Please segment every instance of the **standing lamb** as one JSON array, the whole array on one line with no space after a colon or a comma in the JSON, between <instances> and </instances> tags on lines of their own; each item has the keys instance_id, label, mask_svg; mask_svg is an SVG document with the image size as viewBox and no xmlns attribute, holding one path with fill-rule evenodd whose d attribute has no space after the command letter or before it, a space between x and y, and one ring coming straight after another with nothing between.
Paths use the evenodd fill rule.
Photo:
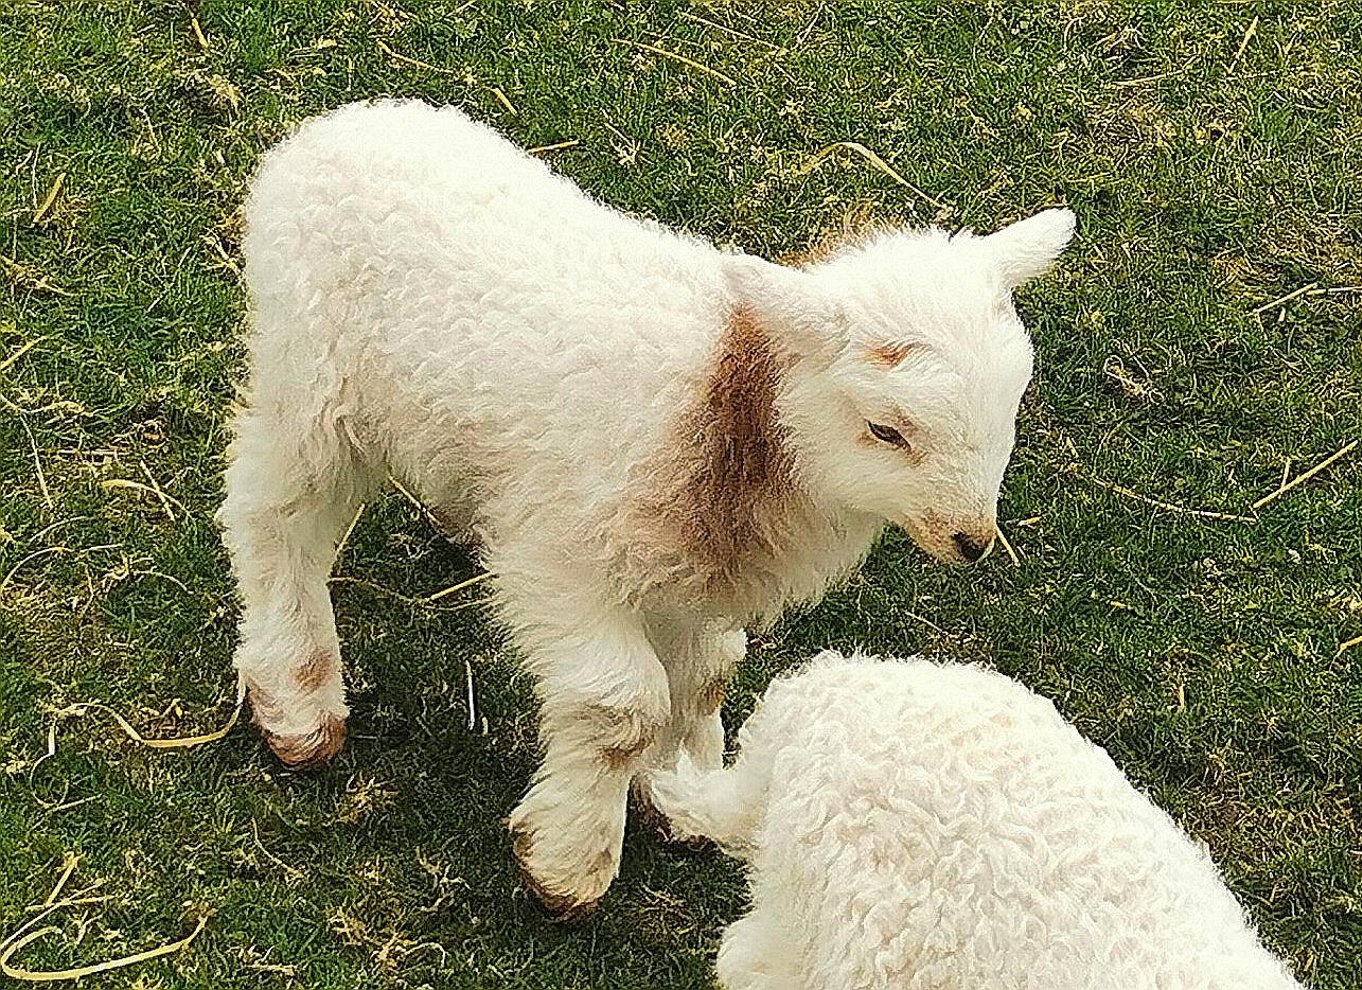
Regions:
<instances>
[{"instance_id":1,"label":"standing lamb","mask_svg":"<svg viewBox=\"0 0 1362 990\"><path fill-rule=\"evenodd\" d=\"M1010 679L979 667L844 657L827 651L796 676L775 680L739 735L739 752L730 770L701 770L683 753L675 769L651 775L646 788L678 835L711 838L750 863L752 911L727 929L718 954L719 981L732 990L1300 990L1279 959L1263 948L1206 852L1133 787L1104 751L1086 740L1048 702Z\"/></svg>"},{"instance_id":2,"label":"standing lamb","mask_svg":"<svg viewBox=\"0 0 1362 990\"><path fill-rule=\"evenodd\" d=\"M542 706L543 765L511 819L515 853L541 901L565 917L592 906L616 875L630 784L639 770L683 747L702 765L718 767L723 754L718 706L729 671L745 649L744 623L776 616L788 602L812 599L860 561L886 521L904 525L919 545L942 560L975 561L995 536L995 505L1032 363L1030 342L1012 307L1010 290L1050 265L1073 234L1072 213L1052 209L986 237L894 230L863 238L802 269L723 252L700 240L609 209L463 113L414 102L355 104L308 122L266 157L246 204L245 275L252 306L250 377L235 423L220 518L244 605L236 661L264 739L288 767L320 766L342 746L347 708L327 580L335 546L357 506L392 474L413 487L453 529L476 537L495 580L501 615L536 679Z\"/></svg>"}]
</instances>

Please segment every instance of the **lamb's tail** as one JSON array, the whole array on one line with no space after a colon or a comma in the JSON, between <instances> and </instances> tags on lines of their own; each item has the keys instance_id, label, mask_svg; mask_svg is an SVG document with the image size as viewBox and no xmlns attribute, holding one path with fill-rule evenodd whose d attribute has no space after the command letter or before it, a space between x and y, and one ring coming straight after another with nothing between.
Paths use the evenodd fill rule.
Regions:
<instances>
[{"instance_id":1,"label":"lamb's tail","mask_svg":"<svg viewBox=\"0 0 1362 990\"><path fill-rule=\"evenodd\" d=\"M730 854L741 857L751 850L762 816L765 800L765 774L749 760L745 761L741 755L732 767L713 771L701 770L684 750L673 769L651 773L644 786L655 808L667 817L673 835L680 840L706 838L715 842Z\"/></svg>"}]
</instances>

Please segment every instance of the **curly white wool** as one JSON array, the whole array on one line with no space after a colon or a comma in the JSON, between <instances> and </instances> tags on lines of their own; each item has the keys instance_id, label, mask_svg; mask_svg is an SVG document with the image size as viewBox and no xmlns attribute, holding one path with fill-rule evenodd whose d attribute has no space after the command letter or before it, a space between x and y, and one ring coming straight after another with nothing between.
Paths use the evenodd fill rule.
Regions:
<instances>
[{"instance_id":1,"label":"curly white wool","mask_svg":"<svg viewBox=\"0 0 1362 990\"><path fill-rule=\"evenodd\" d=\"M975 666L843 656L827 651L796 676L775 680L739 735L740 750L730 770L702 771L683 756L675 770L652 775L652 799L681 835L710 837L750 863L752 911L726 931L718 957L719 978L727 990L1233 990L1284 990L1300 986L1262 944L1206 852L1131 784L1103 750L1086 740L1045 700L1009 678Z\"/></svg>"}]
</instances>

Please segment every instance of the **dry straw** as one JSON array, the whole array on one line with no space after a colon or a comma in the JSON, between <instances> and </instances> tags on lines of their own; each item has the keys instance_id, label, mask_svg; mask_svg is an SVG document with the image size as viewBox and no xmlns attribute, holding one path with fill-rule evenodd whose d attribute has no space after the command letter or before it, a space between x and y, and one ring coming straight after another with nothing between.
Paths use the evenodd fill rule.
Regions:
<instances>
[{"instance_id":1,"label":"dry straw","mask_svg":"<svg viewBox=\"0 0 1362 990\"><path fill-rule=\"evenodd\" d=\"M39 922L60 909L79 905L106 902L112 898L104 896L57 899L76 869L78 858L69 851L63 861L63 869L55 886L44 901L38 914L0 941L0 972L14 980L22 982L54 982L74 980L122 968L179 952L192 943L207 924L207 915L201 916L189 935L180 940L119 958L62 970L33 970L11 965L11 960L29 945L48 935L61 933L62 928L51 925L31 931Z\"/></svg>"},{"instance_id":2,"label":"dry straw","mask_svg":"<svg viewBox=\"0 0 1362 990\"><path fill-rule=\"evenodd\" d=\"M55 202L62 188L66 178L66 172L61 172L56 178L42 202L35 211L32 221L35 225L41 222Z\"/></svg>"},{"instance_id":3,"label":"dry straw","mask_svg":"<svg viewBox=\"0 0 1362 990\"><path fill-rule=\"evenodd\" d=\"M399 62L439 74L452 75L457 74L456 70L439 66L399 53L381 40L377 40L375 45L382 53Z\"/></svg>"},{"instance_id":4,"label":"dry straw","mask_svg":"<svg viewBox=\"0 0 1362 990\"><path fill-rule=\"evenodd\" d=\"M703 64L682 54L654 45L613 37L612 41L618 44L636 48L677 61L707 75L719 80L730 86L737 86L737 81L724 73Z\"/></svg>"},{"instance_id":5,"label":"dry straw","mask_svg":"<svg viewBox=\"0 0 1362 990\"><path fill-rule=\"evenodd\" d=\"M56 755L58 725L65 719L85 716L88 712L97 711L109 715L124 734L134 742L151 749L188 749L223 739L232 729L239 719L245 697L245 682L239 680L235 705L227 722L220 728L207 733L182 737L150 738L142 735L121 713L109 706L98 702L79 702L58 710L48 728L47 752L35 762L30 771L30 777L39 765Z\"/></svg>"},{"instance_id":6,"label":"dry straw","mask_svg":"<svg viewBox=\"0 0 1362 990\"><path fill-rule=\"evenodd\" d=\"M864 145L854 141L839 141L825 147L811 157L801 170L803 174L810 172L826 159L842 148L852 151L867 161L874 168L925 201L941 210L949 210L948 206L911 183L873 151Z\"/></svg>"},{"instance_id":7,"label":"dry straw","mask_svg":"<svg viewBox=\"0 0 1362 990\"><path fill-rule=\"evenodd\" d=\"M1257 511L1326 469L1348 454L1358 446L1359 440L1354 440L1311 468L1292 479L1280 485L1278 489L1259 499L1251 505L1251 509Z\"/></svg>"},{"instance_id":8,"label":"dry straw","mask_svg":"<svg viewBox=\"0 0 1362 990\"><path fill-rule=\"evenodd\" d=\"M1014 567L1018 567L1022 564L1018 553L1014 548L1000 525L996 525L995 530L998 541L1012 562Z\"/></svg>"}]
</instances>

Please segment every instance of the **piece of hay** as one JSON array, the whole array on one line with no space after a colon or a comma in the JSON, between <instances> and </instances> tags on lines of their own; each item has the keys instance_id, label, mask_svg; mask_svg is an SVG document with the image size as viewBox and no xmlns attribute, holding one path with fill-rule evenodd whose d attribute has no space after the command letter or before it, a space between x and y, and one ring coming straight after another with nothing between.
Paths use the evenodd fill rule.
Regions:
<instances>
[{"instance_id":1,"label":"piece of hay","mask_svg":"<svg viewBox=\"0 0 1362 990\"><path fill-rule=\"evenodd\" d=\"M452 75L457 74L456 70L438 66L397 52L381 40L377 40L375 45L382 53L397 61L440 74Z\"/></svg>"},{"instance_id":2,"label":"piece of hay","mask_svg":"<svg viewBox=\"0 0 1362 990\"><path fill-rule=\"evenodd\" d=\"M54 203L60 193L66 177L66 172L61 172L56 178L42 202L35 211L31 222L36 225L40 223Z\"/></svg>"},{"instance_id":3,"label":"piece of hay","mask_svg":"<svg viewBox=\"0 0 1362 990\"><path fill-rule=\"evenodd\" d=\"M41 493L45 503L49 510L55 507L42 465L41 456L31 429L25 419L21 417L19 421L24 430L29 442Z\"/></svg>"},{"instance_id":4,"label":"piece of hay","mask_svg":"<svg viewBox=\"0 0 1362 990\"><path fill-rule=\"evenodd\" d=\"M341 558L366 508L366 503L361 502L337 546L333 558L333 569Z\"/></svg>"},{"instance_id":5,"label":"piece of hay","mask_svg":"<svg viewBox=\"0 0 1362 990\"><path fill-rule=\"evenodd\" d=\"M1251 509L1257 511L1321 472L1346 455L1358 446L1359 440L1354 440L1313 467L1279 486L1276 490L1261 498L1252 504Z\"/></svg>"},{"instance_id":6,"label":"piece of hay","mask_svg":"<svg viewBox=\"0 0 1362 990\"><path fill-rule=\"evenodd\" d=\"M477 575L436 592L421 600L427 604L435 602L481 582L491 577L491 572L482 572Z\"/></svg>"},{"instance_id":7,"label":"piece of hay","mask_svg":"<svg viewBox=\"0 0 1362 990\"><path fill-rule=\"evenodd\" d=\"M437 592L430 596L416 597L409 596L381 584L360 578L345 576L334 576L328 579L328 583L354 585L384 596L396 599L414 607L429 607L439 600L458 591L491 577L490 572L484 572L468 580ZM490 597L468 601L445 609L437 609L437 611L457 611L488 603L495 599Z\"/></svg>"},{"instance_id":8,"label":"piece of hay","mask_svg":"<svg viewBox=\"0 0 1362 990\"><path fill-rule=\"evenodd\" d=\"M1318 283L1311 283L1304 286L1251 310L1251 315L1259 315L1283 305L1301 296L1310 294L1318 289Z\"/></svg>"},{"instance_id":9,"label":"piece of hay","mask_svg":"<svg viewBox=\"0 0 1362 990\"><path fill-rule=\"evenodd\" d=\"M552 144L539 146L527 149L527 154L537 154L574 147L580 144L580 140L574 138Z\"/></svg>"},{"instance_id":10,"label":"piece of hay","mask_svg":"<svg viewBox=\"0 0 1362 990\"><path fill-rule=\"evenodd\" d=\"M69 851L63 859L63 869L55 886L43 903L38 914L0 941L0 971L12 979L23 982L53 982L77 979L124 967L177 952L188 946L206 925L207 915L201 916L194 930L185 939L124 957L64 970L46 971L30 970L10 965L10 960L30 944L49 934L60 933L62 929L58 926L49 926L29 932L42 920L60 909L72 906L106 902L112 898L108 896L81 896L60 900L56 900L76 868L78 857Z\"/></svg>"},{"instance_id":11,"label":"piece of hay","mask_svg":"<svg viewBox=\"0 0 1362 990\"><path fill-rule=\"evenodd\" d=\"M943 211L949 211L950 207L925 192L908 181L874 152L864 145L854 141L839 141L825 147L810 158L800 172L806 174L811 171L827 158L840 149L844 148L852 151L870 163L875 169L907 189L923 200Z\"/></svg>"},{"instance_id":12,"label":"piece of hay","mask_svg":"<svg viewBox=\"0 0 1362 990\"><path fill-rule=\"evenodd\" d=\"M466 677L466 695L468 714L467 731L472 732L476 726L476 711L475 696L472 667L470 661L466 657L464 662Z\"/></svg>"},{"instance_id":13,"label":"piece of hay","mask_svg":"<svg viewBox=\"0 0 1362 990\"><path fill-rule=\"evenodd\" d=\"M1021 561L1018 553L1011 544L1000 525L995 525L995 531L999 542L1011 560L1014 567L1020 567Z\"/></svg>"},{"instance_id":14,"label":"piece of hay","mask_svg":"<svg viewBox=\"0 0 1362 990\"><path fill-rule=\"evenodd\" d=\"M72 549L62 546L53 546L40 549L27 555L15 564L0 582L0 595L5 591L19 570L26 564L42 556L55 553L71 553Z\"/></svg>"},{"instance_id":15,"label":"piece of hay","mask_svg":"<svg viewBox=\"0 0 1362 990\"><path fill-rule=\"evenodd\" d=\"M1189 515L1200 518L1256 523L1257 519L1253 517L1217 511L1187 507L1146 496L1126 487L1096 477L1079 474L1094 484L1120 495L1166 511Z\"/></svg>"},{"instance_id":16,"label":"piece of hay","mask_svg":"<svg viewBox=\"0 0 1362 990\"><path fill-rule=\"evenodd\" d=\"M684 55L647 43L631 41L627 39L613 38L613 42L647 51L679 62L721 81L730 86L737 86L737 81L724 73L696 61Z\"/></svg>"},{"instance_id":17,"label":"piece of hay","mask_svg":"<svg viewBox=\"0 0 1362 990\"><path fill-rule=\"evenodd\" d=\"M78 865L78 858L75 854L68 851L65 855L63 862L63 870L56 884L43 903L42 907L49 907L54 903Z\"/></svg>"},{"instance_id":18,"label":"piece of hay","mask_svg":"<svg viewBox=\"0 0 1362 990\"><path fill-rule=\"evenodd\" d=\"M443 526L431 510L394 476L389 475L388 480L395 490L400 494L412 505L438 530L443 532Z\"/></svg>"},{"instance_id":19,"label":"piece of hay","mask_svg":"<svg viewBox=\"0 0 1362 990\"><path fill-rule=\"evenodd\" d=\"M1233 70L1243 55L1252 39L1257 32L1259 21L1259 16L1254 16L1242 39L1234 56L1226 70L1227 75Z\"/></svg>"},{"instance_id":20,"label":"piece of hay","mask_svg":"<svg viewBox=\"0 0 1362 990\"><path fill-rule=\"evenodd\" d=\"M202 51L206 53L210 50L210 44L203 31L197 17L191 15L190 24L196 40Z\"/></svg>"},{"instance_id":21,"label":"piece of hay","mask_svg":"<svg viewBox=\"0 0 1362 990\"><path fill-rule=\"evenodd\" d=\"M34 271L22 263L0 252L0 264L7 268L15 279L39 289L45 290L61 296L72 296L71 292L53 283L41 274Z\"/></svg>"},{"instance_id":22,"label":"piece of hay","mask_svg":"<svg viewBox=\"0 0 1362 990\"><path fill-rule=\"evenodd\" d=\"M31 349L47 337L41 336L27 342L21 346L13 353L0 362L0 373L7 371L16 363Z\"/></svg>"},{"instance_id":23,"label":"piece of hay","mask_svg":"<svg viewBox=\"0 0 1362 990\"><path fill-rule=\"evenodd\" d=\"M786 53L786 49L776 44L713 21L687 11L683 11L678 14L680 18L708 26L736 38L767 47L779 53Z\"/></svg>"},{"instance_id":24,"label":"piece of hay","mask_svg":"<svg viewBox=\"0 0 1362 990\"><path fill-rule=\"evenodd\" d=\"M10 960L23 949L33 942L49 934L60 933L62 929L58 926L44 927L12 941L0 953L0 971L12 979L24 982L51 982L80 979L87 976L122 968L181 951L197 937L206 925L208 919L205 915L200 917L193 931L181 940L127 956L74 968L52 971L29 970L10 965Z\"/></svg>"},{"instance_id":25,"label":"piece of hay","mask_svg":"<svg viewBox=\"0 0 1362 990\"><path fill-rule=\"evenodd\" d=\"M144 492L152 495L157 498L163 511L167 514L170 520L174 523L175 519L171 506L178 507L187 517L190 513L188 509L176 499L166 494L157 486L151 486L127 479L108 479L100 482L100 487L107 489L124 489Z\"/></svg>"},{"instance_id":26,"label":"piece of hay","mask_svg":"<svg viewBox=\"0 0 1362 990\"><path fill-rule=\"evenodd\" d=\"M119 712L107 705L96 702L83 702L70 705L57 712L49 726L47 752L34 763L29 772L30 779L38 766L55 755L57 746L57 728L62 719L82 716L90 711L98 711L108 714L129 739L150 749L187 749L217 741L229 734L239 720L246 694L245 681L239 678L235 705L227 723L220 728L207 733L191 736L163 738L149 738L144 736Z\"/></svg>"}]
</instances>

